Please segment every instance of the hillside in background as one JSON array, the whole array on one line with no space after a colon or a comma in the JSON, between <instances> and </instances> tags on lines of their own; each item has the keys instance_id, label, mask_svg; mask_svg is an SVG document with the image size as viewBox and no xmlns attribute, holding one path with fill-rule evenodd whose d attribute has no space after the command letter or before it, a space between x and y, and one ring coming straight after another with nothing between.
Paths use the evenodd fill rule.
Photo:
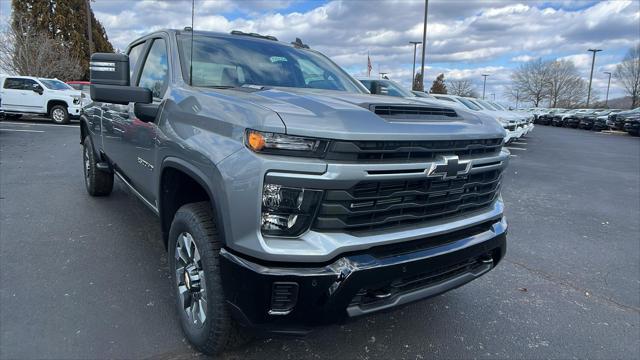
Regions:
<instances>
[{"instance_id":1,"label":"hillside in background","mask_svg":"<svg viewBox=\"0 0 640 360\"><path fill-rule=\"evenodd\" d=\"M625 97L622 97L613 99L609 99L608 103L608 107L610 108L617 109L630 109L632 103L630 95Z\"/></svg>"}]
</instances>

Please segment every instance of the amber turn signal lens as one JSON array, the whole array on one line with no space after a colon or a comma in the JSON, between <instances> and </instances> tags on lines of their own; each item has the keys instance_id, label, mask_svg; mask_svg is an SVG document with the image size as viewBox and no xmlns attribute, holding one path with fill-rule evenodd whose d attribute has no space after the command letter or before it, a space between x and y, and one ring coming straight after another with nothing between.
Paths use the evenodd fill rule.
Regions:
<instances>
[{"instance_id":1,"label":"amber turn signal lens","mask_svg":"<svg viewBox=\"0 0 640 360\"><path fill-rule=\"evenodd\" d=\"M261 151L265 146L265 139L263 135L257 132L251 131L248 135L248 144L251 149L255 151Z\"/></svg>"}]
</instances>

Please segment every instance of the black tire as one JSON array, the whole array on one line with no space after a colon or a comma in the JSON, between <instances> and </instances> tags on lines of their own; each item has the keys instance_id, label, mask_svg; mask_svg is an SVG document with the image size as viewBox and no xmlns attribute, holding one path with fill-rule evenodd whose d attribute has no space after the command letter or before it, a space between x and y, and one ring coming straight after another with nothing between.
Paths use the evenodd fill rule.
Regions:
<instances>
[{"instance_id":1,"label":"black tire","mask_svg":"<svg viewBox=\"0 0 640 360\"><path fill-rule=\"evenodd\" d=\"M69 115L66 106L60 105L55 105L51 108L50 113L50 117L53 122L59 124L65 124L69 123Z\"/></svg>"},{"instance_id":2,"label":"black tire","mask_svg":"<svg viewBox=\"0 0 640 360\"><path fill-rule=\"evenodd\" d=\"M110 194L113 188L114 177L113 173L98 169L97 165L97 161L90 136L87 135L83 142L83 170L86 188L88 193L92 196L106 196Z\"/></svg>"},{"instance_id":3,"label":"black tire","mask_svg":"<svg viewBox=\"0 0 640 360\"><path fill-rule=\"evenodd\" d=\"M251 335L236 322L231 316L229 308L225 300L220 272L219 254L222 244L215 222L211 204L208 201L183 205L176 213L172 222L169 234L168 253L172 283L176 299L176 306L182 329L186 337L195 348L208 355L213 355L245 343L251 339ZM206 291L206 320L201 323L192 322L187 315L178 284L179 280L183 285L183 274L178 281L178 273L181 265L176 258L178 241L185 233L190 235L200 257L199 261L194 261L204 273L204 284ZM183 287L184 292L188 294L191 288L187 290Z\"/></svg>"}]
</instances>

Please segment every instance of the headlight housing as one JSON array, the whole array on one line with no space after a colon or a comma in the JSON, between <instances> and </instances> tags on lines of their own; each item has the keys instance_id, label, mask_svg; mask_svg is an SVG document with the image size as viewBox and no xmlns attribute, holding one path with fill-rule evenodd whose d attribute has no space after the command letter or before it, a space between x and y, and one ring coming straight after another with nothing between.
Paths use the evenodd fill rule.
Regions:
<instances>
[{"instance_id":1,"label":"headlight housing","mask_svg":"<svg viewBox=\"0 0 640 360\"><path fill-rule=\"evenodd\" d=\"M321 199L322 191L302 188L289 187L277 184L265 183L263 186L262 201L261 224L261 230L263 235L290 237L295 237L300 235L307 230L310 226Z\"/></svg>"},{"instance_id":2,"label":"headlight housing","mask_svg":"<svg viewBox=\"0 0 640 360\"><path fill-rule=\"evenodd\" d=\"M294 136L276 133L264 132L249 129L246 132L245 143L248 148L257 153L266 154L291 156L306 157L314 157L319 158L324 156L329 141L323 139Z\"/></svg>"}]
</instances>

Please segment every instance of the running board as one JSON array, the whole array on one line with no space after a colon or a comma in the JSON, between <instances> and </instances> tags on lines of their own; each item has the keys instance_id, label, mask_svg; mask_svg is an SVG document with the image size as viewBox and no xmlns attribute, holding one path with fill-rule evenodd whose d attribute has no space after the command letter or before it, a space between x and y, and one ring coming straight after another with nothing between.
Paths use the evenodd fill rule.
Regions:
<instances>
[{"instance_id":1,"label":"running board","mask_svg":"<svg viewBox=\"0 0 640 360\"><path fill-rule=\"evenodd\" d=\"M159 215L159 211L157 207L150 202L131 185L118 171L114 171L115 175L128 187L131 192L135 195L157 215Z\"/></svg>"}]
</instances>

